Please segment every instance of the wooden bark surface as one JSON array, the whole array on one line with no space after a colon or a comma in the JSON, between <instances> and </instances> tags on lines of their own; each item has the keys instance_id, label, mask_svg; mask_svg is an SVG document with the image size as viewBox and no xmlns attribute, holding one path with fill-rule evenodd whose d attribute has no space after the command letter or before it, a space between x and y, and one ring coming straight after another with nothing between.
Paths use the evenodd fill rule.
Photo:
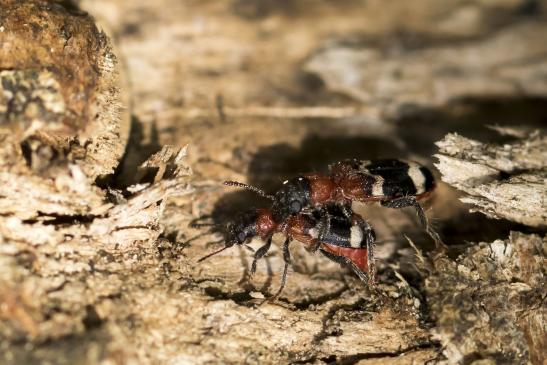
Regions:
<instances>
[{"instance_id":1,"label":"wooden bark surface","mask_svg":"<svg viewBox=\"0 0 547 365\"><path fill-rule=\"evenodd\" d=\"M525 131L518 134L516 141L502 145L489 145L454 134L447 135L444 140L437 142L441 153L435 156L439 159L437 167L443 175L443 180L471 195L462 197L461 201L477 207L474 209L494 218L504 218L531 226L542 227L547 226L547 184L547 140L540 130L530 132ZM501 132L519 132L519 130L506 130L502 129Z\"/></svg>"},{"instance_id":2,"label":"wooden bark surface","mask_svg":"<svg viewBox=\"0 0 547 365\"><path fill-rule=\"evenodd\" d=\"M68 9L54 2L2 0L0 43L2 55L0 62L0 137L2 144L22 143L28 167L36 173L55 175L55 165L67 161L78 165L89 178L112 173L123 153L129 130L129 115L127 111L127 95L123 78L110 41L96 26L93 19L76 9ZM3 169L17 169L17 153L12 153L0 162Z\"/></svg>"},{"instance_id":3,"label":"wooden bark surface","mask_svg":"<svg viewBox=\"0 0 547 365\"><path fill-rule=\"evenodd\" d=\"M545 355L545 140L543 127L547 116L546 4L542 1L324 1L268 1L84 0L73 3L65 2L2 0L0 16L0 209L0 363L124 364L305 363L375 364L472 363L541 364ZM288 285L277 302L260 304L278 288L283 263L279 237L253 277L249 274L252 252L235 247L199 264L196 260L221 245L222 234L188 227L191 220L210 213L210 222L224 224L242 210L269 204L250 193L226 190L222 180L240 180L273 191L286 179L303 172L324 170L329 163L346 158L400 157L414 159L432 167L436 152L439 186L426 205L428 215L451 250L446 254L432 253L433 244L420 227L413 212L353 204L356 211L366 216L377 232L378 285L368 289L346 269L293 243ZM72 37L60 29L74 29ZM126 139L131 114L131 134Z\"/></svg>"}]
</instances>

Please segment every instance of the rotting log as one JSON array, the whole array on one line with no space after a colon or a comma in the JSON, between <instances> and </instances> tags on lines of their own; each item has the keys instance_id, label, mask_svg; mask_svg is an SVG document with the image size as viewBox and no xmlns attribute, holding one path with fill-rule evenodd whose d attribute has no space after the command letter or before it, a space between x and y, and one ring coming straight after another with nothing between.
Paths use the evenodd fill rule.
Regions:
<instances>
[{"instance_id":1,"label":"rotting log","mask_svg":"<svg viewBox=\"0 0 547 365\"><path fill-rule=\"evenodd\" d=\"M12 28L11 23L24 18L23 24L45 21L64 25L52 27L52 50L38 48L45 56L26 58L30 53L20 54L20 66L4 65L0 113L3 142L0 146L1 187L0 194L0 363L48 362L73 364L118 363L313 363L406 364L438 361L454 364L461 362L541 363L544 353L544 241L536 216L518 211L504 197L484 212L535 227L537 234L512 233L490 243L466 243L461 257L432 256L407 246L405 240L378 243L380 273L375 291L367 288L343 268L296 245L290 246L293 259L288 285L277 303L258 305L277 288L283 262L277 245L261 263L254 278L249 278L250 252L234 248L199 265L195 261L214 246L208 243L223 237L189 228L187 223L201 214L228 207L214 201L229 194L219 188L219 180L251 177L252 159L262 147L284 142L283 151L294 151L310 132L329 134L340 129L377 136L390 151L394 132L400 128L383 120L384 100L374 99L371 106L334 97L335 92L353 96L356 91L337 87L325 73L325 57L352 43L344 41L371 27L384 5L356 5L375 9L363 23L362 12L317 1L318 7L294 4L300 26L277 8L276 2L193 3L165 0L154 2L80 1L93 14L107 13L126 57L133 84L135 126L143 127L143 140L129 139L127 152L137 152L136 170L124 171L136 185L118 187L107 180L98 186L95 177L112 172L120 160L129 126L121 81L115 76L122 70L107 39L83 12L46 1L1 1L14 17L0 19L2 48L20 38L19 50L27 52L38 47L30 34L46 34L46 27ZM444 5L415 1L427 19L407 15L408 5L387 5L400 18L409 19L406 29L449 38L443 57L434 58L433 73L422 67L418 57L437 54L439 40L431 39L420 49L405 43L386 60L391 64L408 66L409 75L382 68L383 57L373 57L370 66L381 70L378 78L367 81L364 67L359 92L377 81L398 91L389 102L388 115L403 114L409 101L428 107L439 107L470 92L500 94L511 97L525 90L529 95L544 95L543 78L530 83L531 73L541 75L545 42L524 43L508 55L510 62L498 65L496 55L527 35L538 37L543 24L510 24L499 32L481 33L496 27L479 19L506 18L518 10L511 1L488 8L485 2ZM428 240L416 234L414 217L382 209L375 223L383 237L394 238L410 231L418 248L427 247ZM377 31L379 42L347 50L349 67L366 52L380 55L391 43L390 32L398 31L399 21L381 20ZM489 75L481 62L443 70L443 64L463 52L483 51L484 44L493 52L484 56L502 73ZM501 163L502 157L488 153L505 147L477 142L479 158L458 144L451 154L471 163ZM440 183L430 215L445 214L456 202L447 186ZM325 82L325 89L309 91L293 81L306 70ZM276 159L286 156L275 151L273 158L260 160L263 179L275 180ZM437 78L449 91L434 98L436 88L425 87L419 95L412 92L413 81L428 84ZM253 5L273 15L265 21L247 18ZM445 177L448 183L477 197L472 187ZM529 140L521 136L508 151L520 152ZM518 170L499 168L497 184ZM532 141L540 157L545 151L541 139ZM331 153L345 144L327 139ZM318 105L291 105L295 98ZM288 47L293 36L300 40L301 47ZM66 72L79 76L73 82L62 77ZM288 160L301 170L303 160ZM338 42L323 41L335 33ZM45 65L26 64L39 58ZM181 146L191 141L190 154ZM327 125L316 117L332 118ZM83 104L76 91L86 93ZM315 127L301 123L307 117ZM168 140L177 146L160 146ZM455 231L452 241L462 241ZM360 72L359 67L340 71ZM38 97L27 102L29 93ZM97 120L106 125L92 127Z\"/></svg>"}]
</instances>

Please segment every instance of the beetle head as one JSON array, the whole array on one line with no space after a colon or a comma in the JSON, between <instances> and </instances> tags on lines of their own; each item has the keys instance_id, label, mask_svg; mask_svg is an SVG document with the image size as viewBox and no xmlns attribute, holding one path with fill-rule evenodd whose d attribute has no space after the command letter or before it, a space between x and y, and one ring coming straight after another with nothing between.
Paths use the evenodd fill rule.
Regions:
<instances>
[{"instance_id":1,"label":"beetle head","mask_svg":"<svg viewBox=\"0 0 547 365\"><path fill-rule=\"evenodd\" d=\"M298 214L305 208L311 205L310 190L310 185L308 181L305 177L297 177L295 178L284 182L283 186L277 192L274 197L274 202L272 206L273 215L276 222L281 222L287 219L289 216Z\"/></svg>"}]
</instances>

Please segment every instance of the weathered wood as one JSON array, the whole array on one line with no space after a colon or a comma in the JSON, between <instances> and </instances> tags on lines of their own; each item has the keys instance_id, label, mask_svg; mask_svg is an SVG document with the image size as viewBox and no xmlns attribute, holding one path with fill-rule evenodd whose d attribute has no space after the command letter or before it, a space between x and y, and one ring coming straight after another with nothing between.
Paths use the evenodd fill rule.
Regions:
<instances>
[{"instance_id":1,"label":"weathered wood","mask_svg":"<svg viewBox=\"0 0 547 365\"><path fill-rule=\"evenodd\" d=\"M0 164L3 170L12 169L21 170L20 161L23 156L29 168L42 175L66 162L78 164L84 173L92 180L100 175L112 173L123 153L129 129L128 101L126 88L110 41L95 25L93 18L76 9L68 9L55 2L39 1L2 0L0 16L0 53L0 136L4 150L7 144L23 144L24 154L12 154L10 159L1 159Z\"/></svg>"},{"instance_id":2,"label":"weathered wood","mask_svg":"<svg viewBox=\"0 0 547 365\"><path fill-rule=\"evenodd\" d=\"M435 140L457 128L458 124L446 119L422 125L420 120L431 112L453 116L463 111L452 103L465 97L515 99L534 96L535 109L545 95L545 50L542 2L496 1L341 1L236 1L216 2L84 0L77 3L104 24L118 44L117 53L89 16L66 2L0 0L0 141L0 363L192 363L277 363L409 364L439 361L451 364L475 362L540 363L544 353L544 227L545 208L525 199L509 200L490 186L486 195L464 169L441 170L444 179L427 205L432 223L455 246L449 257L428 255L431 244L411 212L355 204L377 231L378 287L367 288L347 270L294 242L287 286L277 302L260 304L278 288L283 262L278 238L252 278L249 274L252 252L235 247L197 265L197 259L222 244L222 235L188 227L189 221L212 212L211 222L224 223L242 210L268 203L221 186L220 181L236 179L272 189L296 173L322 168L337 158L408 157L427 163ZM452 135L441 142L441 159L502 171L491 181L507 189L507 174L543 176L545 148L543 137L503 127L519 138L506 145L485 143ZM472 217L449 184L472 195L474 209L535 227L536 234L513 233L507 238L508 223L486 244L480 235L498 221ZM486 113L465 126L472 132L493 121ZM129 111L133 120L125 156L119 164L128 128ZM126 71L131 88L117 78ZM519 184L523 189L542 188L537 184ZM418 122L406 124L410 112ZM522 102L524 113L532 102Z\"/></svg>"},{"instance_id":3,"label":"weathered wood","mask_svg":"<svg viewBox=\"0 0 547 365\"><path fill-rule=\"evenodd\" d=\"M501 145L483 143L454 134L449 134L442 141L436 142L440 149L440 154L435 155L439 160L436 166L442 174L444 181L465 192L470 195L460 198L462 202L473 205L473 210L482 212L490 217L507 219L531 226L542 227L547 227L547 187L545 183L547 178L547 139L541 131L537 130L512 142Z\"/></svg>"},{"instance_id":4,"label":"weathered wood","mask_svg":"<svg viewBox=\"0 0 547 365\"><path fill-rule=\"evenodd\" d=\"M470 248L455 261L445 257L435 260L435 268L428 277L425 286L431 314L436 322L435 337L440 340L443 346L443 351L450 363L462 363L476 361L480 359L489 363L526 364L541 364L547 356L545 331L547 316L544 300L546 288L545 276L547 241L545 237L512 232L508 239L500 239L490 243L481 243Z\"/></svg>"}]
</instances>

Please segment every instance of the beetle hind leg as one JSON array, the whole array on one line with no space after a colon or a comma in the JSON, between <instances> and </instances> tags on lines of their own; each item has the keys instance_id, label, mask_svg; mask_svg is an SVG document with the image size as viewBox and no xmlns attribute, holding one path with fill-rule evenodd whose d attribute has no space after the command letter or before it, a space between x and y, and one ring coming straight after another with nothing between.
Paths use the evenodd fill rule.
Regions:
<instances>
[{"instance_id":1,"label":"beetle hind leg","mask_svg":"<svg viewBox=\"0 0 547 365\"><path fill-rule=\"evenodd\" d=\"M408 207L414 207L419 218L420 222L429 236L433 239L437 248L444 251L448 250L446 246L443 242L438 233L432 228L426 215L421 205L417 201L413 196L407 196L391 200L381 201L381 205L390 208L398 209Z\"/></svg>"}]
</instances>

